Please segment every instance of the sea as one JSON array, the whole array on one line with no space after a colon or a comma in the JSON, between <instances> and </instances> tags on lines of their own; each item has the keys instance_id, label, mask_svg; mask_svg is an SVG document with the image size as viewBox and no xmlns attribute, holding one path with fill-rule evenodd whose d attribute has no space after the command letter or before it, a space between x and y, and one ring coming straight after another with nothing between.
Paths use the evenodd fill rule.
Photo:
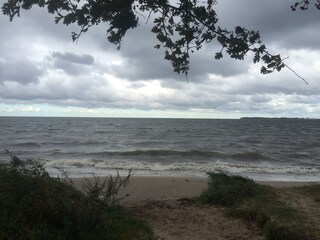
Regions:
<instances>
[{"instance_id":1,"label":"sea","mask_svg":"<svg viewBox=\"0 0 320 240\"><path fill-rule=\"evenodd\" d=\"M77 177L104 176L118 173L124 176L131 168L135 176L163 176L204 177L209 172L224 172L248 177L256 180L269 181L320 181L320 119L289 119L281 118L277 119L259 118L227 119L157 119L127 118L64 118L42 117L0 117L0 162L10 162L10 157L4 150L8 150L27 164L34 162L42 164L51 176L63 176L67 174L71 177Z\"/></svg>"}]
</instances>

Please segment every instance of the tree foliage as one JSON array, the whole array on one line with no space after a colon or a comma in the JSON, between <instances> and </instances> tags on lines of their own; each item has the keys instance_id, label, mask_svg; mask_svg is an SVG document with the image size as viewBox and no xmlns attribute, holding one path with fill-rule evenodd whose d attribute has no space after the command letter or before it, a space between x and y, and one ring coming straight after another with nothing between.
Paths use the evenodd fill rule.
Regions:
<instances>
[{"instance_id":1,"label":"tree foliage","mask_svg":"<svg viewBox=\"0 0 320 240\"><path fill-rule=\"evenodd\" d=\"M296 11L298 8L302 10L307 10L310 4L310 0L299 0L301 1L296 1L291 7L292 11ZM320 9L320 0L314 0L315 4L315 6L319 11Z\"/></svg>"},{"instance_id":2,"label":"tree foliage","mask_svg":"<svg viewBox=\"0 0 320 240\"><path fill-rule=\"evenodd\" d=\"M191 53L202 48L206 43L215 42L220 50L214 53L215 59L220 59L226 54L235 59L242 60L249 52L253 52L253 63L262 62L261 73L265 74L280 70L287 66L279 54L271 54L263 43L259 31L252 31L237 25L232 31L218 25L218 17L214 8L217 3L217 0L206 0L202 1L194 0L178 0L174 1L166 0L6 0L2 7L2 11L4 15L8 15L11 22L16 16L20 16L21 9L27 10L31 9L34 5L47 8L48 12L55 15L55 23L61 22L66 25L75 23L80 26L79 32L72 32L72 37L73 41L77 41L81 35L89 30L92 26L107 22L107 37L108 41L116 45L119 50L122 40L128 30L138 27L141 18L153 19L153 26L152 31L156 36L158 43L154 48L164 48L165 58L171 63L175 72L180 73L188 73L190 66L190 57ZM309 0L304 0L296 2L291 8L295 11L298 7L303 10L307 8L310 2ZM320 0L315 0L317 8L320 8ZM293 70L289 68L299 77Z\"/></svg>"}]
</instances>

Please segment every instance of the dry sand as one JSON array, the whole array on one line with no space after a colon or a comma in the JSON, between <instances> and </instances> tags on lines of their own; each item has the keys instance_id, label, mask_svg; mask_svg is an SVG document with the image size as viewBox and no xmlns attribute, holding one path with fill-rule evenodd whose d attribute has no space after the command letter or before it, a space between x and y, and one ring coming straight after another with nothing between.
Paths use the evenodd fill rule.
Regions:
<instances>
[{"instance_id":1,"label":"dry sand","mask_svg":"<svg viewBox=\"0 0 320 240\"><path fill-rule=\"evenodd\" d=\"M226 217L222 208L218 208L214 206L202 206L193 201L192 198L200 194L203 189L207 186L207 178L185 177L144 177L132 176L127 186L120 191L119 196L122 204L131 212L138 217L148 222L156 235L163 240L191 240L195 239L208 240L214 239L218 240L231 239L263 239L261 234L255 226L249 225L244 223L240 220ZM258 182L262 184L270 185L276 187L300 186L310 183L292 182ZM79 188L83 179L73 179L75 186Z\"/></svg>"},{"instance_id":2,"label":"dry sand","mask_svg":"<svg viewBox=\"0 0 320 240\"><path fill-rule=\"evenodd\" d=\"M122 200L120 201L125 204L137 204L150 201L169 200L184 198L191 198L195 197L200 194L203 189L207 186L208 182L208 178L204 177L165 177L137 176L132 176L130 179L129 184L120 190L119 196ZM267 185L278 188L285 187L297 186L301 186L311 184L308 182L294 182L264 181L258 181L259 184ZM82 178L73 178L73 182L77 188L81 189ZM93 178L87 178L90 180ZM100 179L103 180L103 177Z\"/></svg>"},{"instance_id":3,"label":"dry sand","mask_svg":"<svg viewBox=\"0 0 320 240\"><path fill-rule=\"evenodd\" d=\"M245 240L262 239L260 233L256 227L247 225L240 220L226 217L223 209L212 206L206 206L200 205L189 199L181 199L179 200L170 200L154 201L148 202L142 205L134 206L129 207L129 211L141 219L143 219L149 223L155 234L159 239L168 240L194 240L198 239L205 240Z\"/></svg>"}]
</instances>

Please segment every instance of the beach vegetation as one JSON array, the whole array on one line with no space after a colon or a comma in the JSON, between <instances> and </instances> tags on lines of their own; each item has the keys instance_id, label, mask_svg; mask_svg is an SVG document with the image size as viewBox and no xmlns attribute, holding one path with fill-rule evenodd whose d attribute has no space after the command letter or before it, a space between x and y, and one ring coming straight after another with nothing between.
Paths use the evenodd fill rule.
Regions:
<instances>
[{"instance_id":1,"label":"beach vegetation","mask_svg":"<svg viewBox=\"0 0 320 240\"><path fill-rule=\"evenodd\" d=\"M116 204L111 204L110 199L114 199L113 196L107 201L100 196L106 196L106 192L100 189L97 184L87 185L87 192L92 195L87 195L83 192L76 189L68 183L57 178L52 178L41 165L33 164L26 166L17 157L13 162L0 165L0 239L12 240L45 239L59 240L70 239L102 239L115 240L134 239L138 240L149 239L153 239L153 233L146 223L134 217L130 214L122 207ZM116 181L123 183L119 179Z\"/></svg>"},{"instance_id":2,"label":"beach vegetation","mask_svg":"<svg viewBox=\"0 0 320 240\"><path fill-rule=\"evenodd\" d=\"M262 230L267 240L308 240L319 239L319 230L316 225L310 223L309 218L297 208L285 201L279 190L271 187L258 184L252 180L244 177L231 175L227 173L216 173L210 172L208 187L201 194L198 199L201 203L221 206L226 208L226 213L230 216L243 219L247 222L254 222ZM319 185L302 188L295 188L300 190L306 194L311 194L316 199L320 196L315 194L320 189Z\"/></svg>"}]
</instances>

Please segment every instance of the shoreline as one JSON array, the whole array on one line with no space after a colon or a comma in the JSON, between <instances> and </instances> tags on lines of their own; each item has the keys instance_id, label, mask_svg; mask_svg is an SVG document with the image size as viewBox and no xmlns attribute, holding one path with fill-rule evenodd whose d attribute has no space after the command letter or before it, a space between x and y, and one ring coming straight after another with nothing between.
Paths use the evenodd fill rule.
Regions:
<instances>
[{"instance_id":1,"label":"shoreline","mask_svg":"<svg viewBox=\"0 0 320 240\"><path fill-rule=\"evenodd\" d=\"M134 203L141 203L149 201L166 200L197 197L207 186L209 177L174 177L152 176L131 176L128 184L124 187L120 189L117 197L121 203L127 204ZM255 181L256 183L273 187L278 188L297 187L306 185L319 184L320 182L280 181ZM75 187L80 190L84 179L88 179L93 182L93 176L88 178L71 178L72 181ZM99 177L102 182L106 177Z\"/></svg>"}]
</instances>

